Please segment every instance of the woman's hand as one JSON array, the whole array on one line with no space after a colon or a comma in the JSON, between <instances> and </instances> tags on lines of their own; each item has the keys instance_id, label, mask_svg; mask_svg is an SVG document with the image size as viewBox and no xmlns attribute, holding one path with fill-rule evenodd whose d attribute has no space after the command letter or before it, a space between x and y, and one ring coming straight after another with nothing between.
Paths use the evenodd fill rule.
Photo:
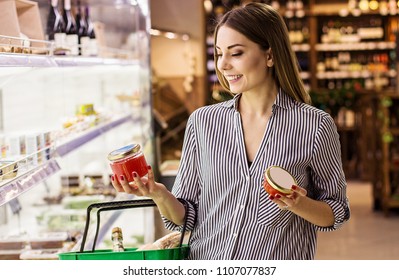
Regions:
<instances>
[{"instance_id":1,"label":"woman's hand","mask_svg":"<svg viewBox=\"0 0 399 280\"><path fill-rule=\"evenodd\" d=\"M178 225L182 225L184 221L185 213L185 209L182 203L166 188L164 184L158 183L154 181L154 176L153 171L149 165L148 168L148 173L147 177L140 178L136 172L132 174L134 179L132 182L128 182L125 177L117 178L116 179L116 175L112 175L111 179L113 187L119 192L124 192L129 194L133 194L137 196L145 196L150 198L156 203L161 214L173 222Z\"/></svg>"},{"instance_id":2,"label":"woman's hand","mask_svg":"<svg viewBox=\"0 0 399 280\"><path fill-rule=\"evenodd\" d=\"M133 172L134 181L128 182L123 175L118 179L115 174L111 176L111 181L114 188L119 192L124 192L129 194L133 194L137 196L145 196L157 201L162 198L165 191L168 191L164 184L158 183L154 181L154 175L151 166L148 166L148 173L147 177L142 177L140 178L136 172Z\"/></svg>"},{"instance_id":3,"label":"woman's hand","mask_svg":"<svg viewBox=\"0 0 399 280\"><path fill-rule=\"evenodd\" d=\"M282 196L278 194L275 196L269 196L269 200L270 199L274 202L283 210L290 210L294 209L297 204L298 204L302 197L306 197L307 193L306 189L300 187L295 185L293 185L291 189L293 190L292 194L286 196Z\"/></svg>"}]
</instances>

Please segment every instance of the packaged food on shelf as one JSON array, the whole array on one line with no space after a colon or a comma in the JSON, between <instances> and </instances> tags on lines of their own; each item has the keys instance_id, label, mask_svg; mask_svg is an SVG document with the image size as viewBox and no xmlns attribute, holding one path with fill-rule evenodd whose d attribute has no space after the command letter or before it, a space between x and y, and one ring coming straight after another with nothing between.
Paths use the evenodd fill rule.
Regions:
<instances>
[{"instance_id":1,"label":"packaged food on shelf","mask_svg":"<svg viewBox=\"0 0 399 280\"><path fill-rule=\"evenodd\" d=\"M25 248L27 244L26 239L25 237L21 236L5 236L1 237L0 235L0 250L20 250Z\"/></svg>"},{"instance_id":2,"label":"packaged food on shelf","mask_svg":"<svg viewBox=\"0 0 399 280\"><path fill-rule=\"evenodd\" d=\"M5 179L10 179L15 178L18 172L18 164L16 161L4 159L1 159L0 162L0 181L4 180Z\"/></svg>"},{"instance_id":3,"label":"packaged food on shelf","mask_svg":"<svg viewBox=\"0 0 399 280\"><path fill-rule=\"evenodd\" d=\"M20 235L11 235L7 236L0 236L0 260L16 260L20 259L20 254L25 250L26 250L28 244L26 241L26 236Z\"/></svg>"},{"instance_id":4,"label":"packaged food on shelf","mask_svg":"<svg viewBox=\"0 0 399 280\"><path fill-rule=\"evenodd\" d=\"M66 232L75 231L83 231L85 226L86 218L86 210L80 209L58 209L50 212L46 211L36 216L36 219L39 225L49 231L68 231Z\"/></svg>"},{"instance_id":5,"label":"packaged food on shelf","mask_svg":"<svg viewBox=\"0 0 399 280\"><path fill-rule=\"evenodd\" d=\"M87 116L96 114L96 112L92 103L87 103L89 104L81 104L77 105L76 114L76 115L80 116Z\"/></svg>"},{"instance_id":6,"label":"packaged food on shelf","mask_svg":"<svg viewBox=\"0 0 399 280\"><path fill-rule=\"evenodd\" d=\"M87 207L91 204L100 202L104 202L106 200L106 196L102 195L81 195L77 196L67 196L62 199L61 203L64 207L66 209L87 209Z\"/></svg>"},{"instance_id":7,"label":"packaged food on shelf","mask_svg":"<svg viewBox=\"0 0 399 280\"><path fill-rule=\"evenodd\" d=\"M69 175L62 175L61 178L61 190L62 194L68 194L73 195L78 194L82 192L82 190L80 182L80 176L77 174L71 174Z\"/></svg>"},{"instance_id":8,"label":"packaged food on shelf","mask_svg":"<svg viewBox=\"0 0 399 280\"><path fill-rule=\"evenodd\" d=\"M24 251L22 250L0 250L0 260L19 260L20 258L20 254Z\"/></svg>"},{"instance_id":9,"label":"packaged food on shelf","mask_svg":"<svg viewBox=\"0 0 399 280\"><path fill-rule=\"evenodd\" d=\"M111 184L106 184L104 177L102 174L85 174L87 175L83 175L83 190L81 194L86 195L101 195L115 197L116 195L116 191Z\"/></svg>"},{"instance_id":10,"label":"packaged food on shelf","mask_svg":"<svg viewBox=\"0 0 399 280\"><path fill-rule=\"evenodd\" d=\"M19 258L19 259L24 260L57 260L59 259L58 254L59 254L65 251L64 250L58 249L44 249L40 250L27 250L20 253Z\"/></svg>"},{"instance_id":11,"label":"packaged food on shelf","mask_svg":"<svg viewBox=\"0 0 399 280\"><path fill-rule=\"evenodd\" d=\"M36 249L48 249L63 248L64 246L64 241L65 243L68 239L68 233L66 232L45 232L47 233L42 233L35 236L30 237L29 240L30 248L35 250Z\"/></svg>"}]
</instances>

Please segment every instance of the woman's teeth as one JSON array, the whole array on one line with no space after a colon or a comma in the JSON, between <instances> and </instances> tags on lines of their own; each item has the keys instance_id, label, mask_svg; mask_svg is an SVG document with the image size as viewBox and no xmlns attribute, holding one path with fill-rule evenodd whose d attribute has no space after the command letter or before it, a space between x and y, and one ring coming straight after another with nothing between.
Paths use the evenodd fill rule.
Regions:
<instances>
[{"instance_id":1,"label":"woman's teeth","mask_svg":"<svg viewBox=\"0 0 399 280\"><path fill-rule=\"evenodd\" d=\"M230 76L225 76L228 81L233 81L238 79L243 76L241 75L228 75Z\"/></svg>"}]
</instances>

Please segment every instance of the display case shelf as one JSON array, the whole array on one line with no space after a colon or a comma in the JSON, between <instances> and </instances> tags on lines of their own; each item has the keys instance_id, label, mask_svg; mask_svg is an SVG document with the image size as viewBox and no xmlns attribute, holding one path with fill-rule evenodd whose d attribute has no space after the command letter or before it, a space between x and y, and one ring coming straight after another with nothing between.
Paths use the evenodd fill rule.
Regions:
<instances>
[{"instance_id":1,"label":"display case shelf","mask_svg":"<svg viewBox=\"0 0 399 280\"><path fill-rule=\"evenodd\" d=\"M130 113L129 115L123 115L103 124L98 125L94 127L84 131L73 137L61 143L56 145L55 150L56 155L63 157L64 156L75 150L81 146L98 137L106 133L110 130L118 126L131 121L139 121L133 117Z\"/></svg>"},{"instance_id":2,"label":"display case shelf","mask_svg":"<svg viewBox=\"0 0 399 280\"><path fill-rule=\"evenodd\" d=\"M39 183L40 183L53 174L60 170L60 166L55 158L54 158L34 168L30 169L14 178L10 180L6 180L3 185L0 185L0 206L8 202L29 190Z\"/></svg>"},{"instance_id":3,"label":"display case shelf","mask_svg":"<svg viewBox=\"0 0 399 280\"><path fill-rule=\"evenodd\" d=\"M0 184L0 206L6 203L25 192L48 177L52 175L60 169L60 168L57 162L57 157L63 157L85 144L106 133L110 130L128 122L137 120L130 115L124 115L116 118L103 124L98 125L82 132L61 143L55 144L50 147L45 148L51 150L51 158L43 164L29 168L25 171L18 170L18 174L15 178L3 180ZM25 160L33 155L26 156L21 160ZM40 154L42 151L38 151Z\"/></svg>"},{"instance_id":4,"label":"display case shelf","mask_svg":"<svg viewBox=\"0 0 399 280\"><path fill-rule=\"evenodd\" d=\"M106 58L94 57L68 57L35 55L27 54L14 54L0 53L0 63L1 67L5 67L9 66L16 67L58 67L81 66L113 65L123 66L124 65L135 65L139 63L137 60L131 59Z\"/></svg>"}]
</instances>

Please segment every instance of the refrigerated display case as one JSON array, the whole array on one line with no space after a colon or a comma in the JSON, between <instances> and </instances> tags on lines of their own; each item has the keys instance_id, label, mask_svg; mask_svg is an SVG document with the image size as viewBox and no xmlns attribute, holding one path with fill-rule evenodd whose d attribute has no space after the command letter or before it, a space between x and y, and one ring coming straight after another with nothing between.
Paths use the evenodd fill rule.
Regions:
<instances>
[{"instance_id":1,"label":"refrigerated display case","mask_svg":"<svg viewBox=\"0 0 399 280\"><path fill-rule=\"evenodd\" d=\"M95 29L95 52L73 52L66 42L60 47L43 34L44 40L33 39L25 34L0 34L0 139L1 151L0 174L0 255L7 259L6 249L23 253L32 248L31 240L36 240L44 235L66 232L68 237L62 241L71 242L66 250L72 250L79 242L79 233L84 229L85 207L93 202L137 198L124 194L115 193L110 182L111 171L107 158L109 152L130 143L140 143L148 163L153 165L155 161L151 91L151 75L149 58L150 24L149 4L147 0L83 0L70 2L74 13L78 5L90 11L90 19ZM98 240L106 246L107 235L115 223L134 220L125 230L127 239L137 243L153 239L154 213L146 210L134 214L121 212L110 215L104 220ZM16 7L23 2L36 3L40 16L36 18L45 31L50 5L48 0L32 1L15 0ZM61 14L63 1L59 1ZM7 245L17 243L17 248Z\"/></svg>"}]
</instances>

